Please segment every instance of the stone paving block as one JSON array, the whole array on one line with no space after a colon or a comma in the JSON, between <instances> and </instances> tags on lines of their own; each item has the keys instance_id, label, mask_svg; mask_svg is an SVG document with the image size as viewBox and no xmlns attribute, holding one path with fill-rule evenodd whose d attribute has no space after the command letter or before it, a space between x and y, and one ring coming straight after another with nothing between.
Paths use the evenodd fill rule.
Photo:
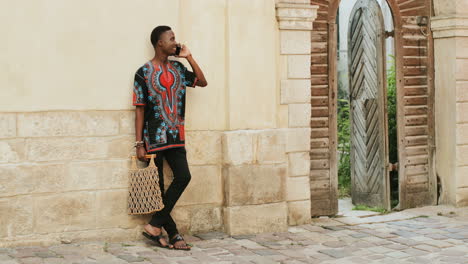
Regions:
<instances>
[{"instance_id":1,"label":"stone paving block","mask_svg":"<svg viewBox=\"0 0 468 264\"><path fill-rule=\"evenodd\" d=\"M375 236L381 238L392 238L397 237L397 235L389 233L376 232L372 234Z\"/></svg>"},{"instance_id":2,"label":"stone paving block","mask_svg":"<svg viewBox=\"0 0 468 264\"><path fill-rule=\"evenodd\" d=\"M234 243L236 243L248 249L264 249L266 248L257 243L253 241L245 239L242 240L239 240Z\"/></svg>"},{"instance_id":3,"label":"stone paving block","mask_svg":"<svg viewBox=\"0 0 468 264\"><path fill-rule=\"evenodd\" d=\"M357 238L361 238L368 237L371 235L364 233L354 233L356 234L351 234L352 237Z\"/></svg>"},{"instance_id":4,"label":"stone paving block","mask_svg":"<svg viewBox=\"0 0 468 264\"><path fill-rule=\"evenodd\" d=\"M377 247L372 247L365 249L368 250L374 253L383 254L390 252L394 251L393 250L383 246L375 246Z\"/></svg>"},{"instance_id":5,"label":"stone paving block","mask_svg":"<svg viewBox=\"0 0 468 264\"><path fill-rule=\"evenodd\" d=\"M41 252L37 252L34 254L38 257L43 258L53 258L59 256L55 253L50 251L39 251Z\"/></svg>"},{"instance_id":6,"label":"stone paving block","mask_svg":"<svg viewBox=\"0 0 468 264\"><path fill-rule=\"evenodd\" d=\"M138 256L146 259L155 258L161 257L161 255L160 255L154 251L150 250L145 250L147 251L142 251L137 253Z\"/></svg>"},{"instance_id":7,"label":"stone paving block","mask_svg":"<svg viewBox=\"0 0 468 264\"><path fill-rule=\"evenodd\" d=\"M250 261L251 263L260 264L276 264L277 262L268 258L260 256L249 256L245 257L242 257L246 260Z\"/></svg>"},{"instance_id":8,"label":"stone paving block","mask_svg":"<svg viewBox=\"0 0 468 264\"><path fill-rule=\"evenodd\" d=\"M322 261L331 260L335 261L336 260L335 258L325 254L319 253L309 256L314 259L317 259Z\"/></svg>"},{"instance_id":9,"label":"stone paving block","mask_svg":"<svg viewBox=\"0 0 468 264\"><path fill-rule=\"evenodd\" d=\"M196 260L194 258L190 257L178 257L176 258L172 259L176 261L176 263L181 264L191 264L195 263Z\"/></svg>"},{"instance_id":10,"label":"stone paving block","mask_svg":"<svg viewBox=\"0 0 468 264\"><path fill-rule=\"evenodd\" d=\"M287 260L280 262L283 264L299 264L314 263L312 262L305 262L297 260L295 260L289 259L291 260Z\"/></svg>"},{"instance_id":11,"label":"stone paving block","mask_svg":"<svg viewBox=\"0 0 468 264\"><path fill-rule=\"evenodd\" d=\"M373 243L377 245L385 245L391 243L391 241L390 241L376 237L370 236L368 237L361 238L363 239L361 240L368 242Z\"/></svg>"},{"instance_id":12,"label":"stone paving block","mask_svg":"<svg viewBox=\"0 0 468 264\"><path fill-rule=\"evenodd\" d=\"M265 256L277 255L281 255L279 253L271 250L265 249L261 249L263 250L255 250L252 252L258 255Z\"/></svg>"},{"instance_id":13,"label":"stone paving block","mask_svg":"<svg viewBox=\"0 0 468 264\"><path fill-rule=\"evenodd\" d=\"M426 241L423 243L431 246L434 246L440 248L445 248L450 247L453 245L449 243L441 240L428 240L430 241Z\"/></svg>"},{"instance_id":14,"label":"stone paving block","mask_svg":"<svg viewBox=\"0 0 468 264\"><path fill-rule=\"evenodd\" d=\"M415 246L422 243L422 242L415 241L411 239L405 238L407 239L399 238L391 238L390 240L394 242L402 244L408 246Z\"/></svg>"},{"instance_id":15,"label":"stone paving block","mask_svg":"<svg viewBox=\"0 0 468 264\"><path fill-rule=\"evenodd\" d=\"M427 264L428 262L430 263L428 259L423 258L419 257L411 257L407 259L409 262L414 263Z\"/></svg>"},{"instance_id":16,"label":"stone paving block","mask_svg":"<svg viewBox=\"0 0 468 264\"><path fill-rule=\"evenodd\" d=\"M37 257L29 257L27 258L23 258L18 262L15 261L17 260L11 260L3 262L0 262L0 263L4 264L5 262L6 264L11 263L32 264L40 264L45 263L44 260L44 259ZM13 262L14 261L16 262Z\"/></svg>"},{"instance_id":17,"label":"stone paving block","mask_svg":"<svg viewBox=\"0 0 468 264\"><path fill-rule=\"evenodd\" d=\"M404 252L396 251L388 253L386 255L393 258L405 258L410 256L410 255Z\"/></svg>"},{"instance_id":18,"label":"stone paving block","mask_svg":"<svg viewBox=\"0 0 468 264\"><path fill-rule=\"evenodd\" d=\"M449 256L464 256L468 254L468 252L467 251L463 251L451 249L445 249L440 252L440 255Z\"/></svg>"},{"instance_id":19,"label":"stone paving block","mask_svg":"<svg viewBox=\"0 0 468 264\"><path fill-rule=\"evenodd\" d=\"M443 262L453 264L458 263L462 264L466 263L466 258L462 257L446 257L438 259Z\"/></svg>"},{"instance_id":20,"label":"stone paving block","mask_svg":"<svg viewBox=\"0 0 468 264\"><path fill-rule=\"evenodd\" d=\"M217 262L213 262L216 263L232 263L247 264L251 264L253 263L249 261L244 259L240 256L222 256L218 258L220 260Z\"/></svg>"},{"instance_id":21,"label":"stone paving block","mask_svg":"<svg viewBox=\"0 0 468 264\"><path fill-rule=\"evenodd\" d=\"M203 240L205 240L220 239L225 238L229 236L225 233L221 232L210 232L206 233L203 233L194 235L194 236L199 238Z\"/></svg>"},{"instance_id":22,"label":"stone paving block","mask_svg":"<svg viewBox=\"0 0 468 264\"><path fill-rule=\"evenodd\" d=\"M367 260L361 257L351 257L353 258L348 258L347 261L351 261L353 263L363 263L367 261Z\"/></svg>"},{"instance_id":23,"label":"stone paving block","mask_svg":"<svg viewBox=\"0 0 468 264\"><path fill-rule=\"evenodd\" d=\"M439 240L443 240L447 239L447 236L439 234L429 234L425 237L428 237L432 239Z\"/></svg>"},{"instance_id":24,"label":"stone paving block","mask_svg":"<svg viewBox=\"0 0 468 264\"><path fill-rule=\"evenodd\" d=\"M286 246L276 242L259 242L259 244L268 248L277 250L280 249L284 249L288 248Z\"/></svg>"},{"instance_id":25,"label":"stone paving block","mask_svg":"<svg viewBox=\"0 0 468 264\"><path fill-rule=\"evenodd\" d=\"M289 259L289 257L284 255L272 255L267 257L270 259L278 262L283 262Z\"/></svg>"},{"instance_id":26,"label":"stone paving block","mask_svg":"<svg viewBox=\"0 0 468 264\"><path fill-rule=\"evenodd\" d=\"M401 237L408 238L409 238L414 237L419 235L413 232L411 232L400 230L401 231L397 231L390 233Z\"/></svg>"},{"instance_id":27,"label":"stone paving block","mask_svg":"<svg viewBox=\"0 0 468 264\"><path fill-rule=\"evenodd\" d=\"M457 228L445 228L441 230L451 233L458 233L463 232L463 229Z\"/></svg>"},{"instance_id":28,"label":"stone paving block","mask_svg":"<svg viewBox=\"0 0 468 264\"><path fill-rule=\"evenodd\" d=\"M237 240L247 239L251 239L255 237L255 235L235 235L231 237Z\"/></svg>"},{"instance_id":29,"label":"stone paving block","mask_svg":"<svg viewBox=\"0 0 468 264\"><path fill-rule=\"evenodd\" d=\"M443 235L449 238L456 239L462 240L460 239L466 239L467 237L467 236L454 233L450 233Z\"/></svg>"},{"instance_id":30,"label":"stone paving block","mask_svg":"<svg viewBox=\"0 0 468 264\"><path fill-rule=\"evenodd\" d=\"M230 250L231 253L237 256L252 256L256 254L251 251L244 248L240 248L242 249L236 249Z\"/></svg>"},{"instance_id":31,"label":"stone paving block","mask_svg":"<svg viewBox=\"0 0 468 264\"><path fill-rule=\"evenodd\" d=\"M386 257L383 255L370 255L365 258L367 258L371 260L376 260L381 259Z\"/></svg>"},{"instance_id":32,"label":"stone paving block","mask_svg":"<svg viewBox=\"0 0 468 264\"><path fill-rule=\"evenodd\" d=\"M413 247L416 249L423 250L423 251L432 252L430 253L441 251L441 249L437 247L432 246L424 244L419 245Z\"/></svg>"},{"instance_id":33,"label":"stone paving block","mask_svg":"<svg viewBox=\"0 0 468 264\"><path fill-rule=\"evenodd\" d=\"M383 245L386 247L391 249L400 250L407 248L409 247L407 246L395 243L391 243L393 244Z\"/></svg>"},{"instance_id":34,"label":"stone paving block","mask_svg":"<svg viewBox=\"0 0 468 264\"><path fill-rule=\"evenodd\" d=\"M419 236L421 235L414 237L410 238L415 241L421 241L419 242L430 240L432 239L426 236Z\"/></svg>"},{"instance_id":35,"label":"stone paving block","mask_svg":"<svg viewBox=\"0 0 468 264\"><path fill-rule=\"evenodd\" d=\"M451 248L451 249L455 250L459 250L467 253L468 255L468 244L464 244L462 245L458 245Z\"/></svg>"},{"instance_id":36,"label":"stone paving block","mask_svg":"<svg viewBox=\"0 0 468 264\"><path fill-rule=\"evenodd\" d=\"M321 228L323 228L334 231L339 231L344 230L344 228L340 226L324 226Z\"/></svg>"},{"instance_id":37,"label":"stone paving block","mask_svg":"<svg viewBox=\"0 0 468 264\"><path fill-rule=\"evenodd\" d=\"M281 249L283 250L278 250L278 252L286 256L297 259L307 259L307 254L306 256L302 250L292 249Z\"/></svg>"},{"instance_id":38,"label":"stone paving block","mask_svg":"<svg viewBox=\"0 0 468 264\"><path fill-rule=\"evenodd\" d=\"M205 253L209 255L213 255L221 253L230 253L226 250L221 248L209 248L211 249L207 249L203 250L203 253Z\"/></svg>"},{"instance_id":39,"label":"stone paving block","mask_svg":"<svg viewBox=\"0 0 468 264\"><path fill-rule=\"evenodd\" d=\"M5 254L4 256L4 254L0 254L0 264L2 261L13 260L13 258Z\"/></svg>"},{"instance_id":40,"label":"stone paving block","mask_svg":"<svg viewBox=\"0 0 468 264\"><path fill-rule=\"evenodd\" d=\"M369 242L363 241L359 241L355 243L352 244L355 246L362 248L368 248L374 246L375 244Z\"/></svg>"},{"instance_id":41,"label":"stone paving block","mask_svg":"<svg viewBox=\"0 0 468 264\"><path fill-rule=\"evenodd\" d=\"M39 247L24 247L20 248L17 248L15 253L9 255L12 257L15 258L21 258L36 257L36 253L42 251L44 251L44 249Z\"/></svg>"},{"instance_id":42,"label":"stone paving block","mask_svg":"<svg viewBox=\"0 0 468 264\"><path fill-rule=\"evenodd\" d=\"M427 255L427 252L425 251L413 248L408 248L410 249L406 249L401 252L404 252L412 256L420 256Z\"/></svg>"},{"instance_id":43,"label":"stone paving block","mask_svg":"<svg viewBox=\"0 0 468 264\"><path fill-rule=\"evenodd\" d=\"M327 247L335 248L339 248L343 247L347 245L348 244L342 241L331 241L327 242L321 244Z\"/></svg>"},{"instance_id":44,"label":"stone paving block","mask_svg":"<svg viewBox=\"0 0 468 264\"><path fill-rule=\"evenodd\" d=\"M325 254L334 258L341 258L345 257L350 256L350 253L345 250L335 249L324 249L326 250L321 250L318 252Z\"/></svg>"}]
</instances>

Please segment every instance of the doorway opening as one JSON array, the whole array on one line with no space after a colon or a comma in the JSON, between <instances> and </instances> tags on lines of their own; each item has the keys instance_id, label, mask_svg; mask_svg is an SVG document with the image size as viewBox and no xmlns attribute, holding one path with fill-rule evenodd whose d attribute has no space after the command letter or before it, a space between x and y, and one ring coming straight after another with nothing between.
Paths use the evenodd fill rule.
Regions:
<instances>
[{"instance_id":1,"label":"doorway opening","mask_svg":"<svg viewBox=\"0 0 468 264\"><path fill-rule=\"evenodd\" d=\"M397 108L395 52L394 28L392 12L386 0L350 0L341 1L336 18L337 29L337 81L338 85L337 98L337 163L339 199L339 215L367 215L354 212L350 213L350 210L371 210L379 213L388 211L398 206L399 201L398 160L397 119L396 112Z\"/></svg>"}]
</instances>

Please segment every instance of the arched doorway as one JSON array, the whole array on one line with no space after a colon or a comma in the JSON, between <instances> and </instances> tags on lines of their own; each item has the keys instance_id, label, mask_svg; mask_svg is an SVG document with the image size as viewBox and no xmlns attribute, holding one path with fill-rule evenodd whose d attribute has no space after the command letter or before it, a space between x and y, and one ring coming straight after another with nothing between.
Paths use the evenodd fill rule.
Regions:
<instances>
[{"instance_id":1,"label":"arched doorway","mask_svg":"<svg viewBox=\"0 0 468 264\"><path fill-rule=\"evenodd\" d=\"M432 38L427 19L430 15L431 4L427 1L387 0L393 14L394 24L397 98L398 144L398 169L400 178L399 191L400 208L407 208L436 203L436 182L433 170L433 99L433 79ZM311 210L312 216L336 214L338 210L337 175L337 158L335 154L337 150L337 56L337 32L336 17L340 0L311 0L311 4L319 6L318 16L314 23L314 28L312 32L311 83L312 100L311 141Z\"/></svg>"}]
</instances>

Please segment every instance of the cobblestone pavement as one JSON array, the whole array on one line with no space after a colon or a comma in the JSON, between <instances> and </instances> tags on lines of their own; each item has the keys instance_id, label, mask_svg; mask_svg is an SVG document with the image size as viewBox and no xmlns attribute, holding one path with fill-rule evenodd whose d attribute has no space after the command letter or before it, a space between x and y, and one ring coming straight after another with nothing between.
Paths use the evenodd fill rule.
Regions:
<instances>
[{"instance_id":1,"label":"cobblestone pavement","mask_svg":"<svg viewBox=\"0 0 468 264\"><path fill-rule=\"evenodd\" d=\"M133 263L142 264L155 263L159 264L206 263L255 263L259 264L276 263L294 264L307 263L387 263L395 264L406 263L468 263L468 208L427 207L379 216L366 217L318 218L311 224L289 228L288 232L259 234L254 236L245 236L229 237L222 233L206 233L197 237L185 236L195 247L189 252L162 249L155 247L145 240L113 243L99 242L84 242L56 245L48 247L32 247L0 248L0 264L43 263L118 264Z\"/></svg>"}]
</instances>

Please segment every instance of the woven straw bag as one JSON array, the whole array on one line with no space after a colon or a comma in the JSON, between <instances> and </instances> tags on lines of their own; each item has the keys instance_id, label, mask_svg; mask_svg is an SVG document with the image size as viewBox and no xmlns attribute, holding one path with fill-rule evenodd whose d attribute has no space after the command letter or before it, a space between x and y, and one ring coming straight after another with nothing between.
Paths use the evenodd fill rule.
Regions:
<instances>
[{"instance_id":1,"label":"woven straw bag","mask_svg":"<svg viewBox=\"0 0 468 264\"><path fill-rule=\"evenodd\" d=\"M129 174L129 184L128 207L128 214L131 215L150 214L163 209L164 207L159 182L158 168L156 166L154 160L157 155L147 155L146 158L150 158L149 166L141 169L137 167L137 157L132 155L132 162Z\"/></svg>"}]
</instances>

